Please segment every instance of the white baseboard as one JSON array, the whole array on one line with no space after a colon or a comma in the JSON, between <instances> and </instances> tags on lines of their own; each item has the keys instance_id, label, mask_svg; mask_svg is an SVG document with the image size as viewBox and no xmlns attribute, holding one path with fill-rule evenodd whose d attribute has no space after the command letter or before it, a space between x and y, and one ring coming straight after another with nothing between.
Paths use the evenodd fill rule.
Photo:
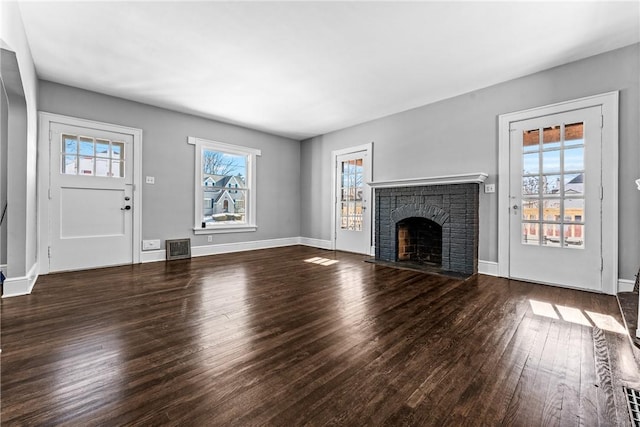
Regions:
<instances>
[{"instance_id":1,"label":"white baseboard","mask_svg":"<svg viewBox=\"0 0 640 427\"><path fill-rule=\"evenodd\" d=\"M254 250L290 246L302 244L300 236L291 238L271 239L267 240L244 242L222 244L198 246L192 246L191 251L192 257L197 257ZM166 259L166 250L154 250L152 251L145 251L141 252L141 262L144 263L162 261ZM308 241L305 245L312 246Z\"/></svg>"},{"instance_id":2,"label":"white baseboard","mask_svg":"<svg viewBox=\"0 0 640 427\"><path fill-rule=\"evenodd\" d=\"M332 244L331 240L327 240L317 239L305 237L299 237L298 244L322 249L333 250Z\"/></svg>"},{"instance_id":3,"label":"white baseboard","mask_svg":"<svg viewBox=\"0 0 640 427\"><path fill-rule=\"evenodd\" d=\"M299 244L299 237L294 237L292 238L286 238L234 243L200 246L192 246L191 251L193 257L213 255L220 254L272 248L290 246Z\"/></svg>"},{"instance_id":4,"label":"white baseboard","mask_svg":"<svg viewBox=\"0 0 640 427\"><path fill-rule=\"evenodd\" d=\"M498 263L496 262L478 260L478 273L493 276L498 276Z\"/></svg>"},{"instance_id":5,"label":"white baseboard","mask_svg":"<svg viewBox=\"0 0 640 427\"><path fill-rule=\"evenodd\" d=\"M617 292L632 292L636 281L624 279L618 279L617 290Z\"/></svg>"},{"instance_id":6,"label":"white baseboard","mask_svg":"<svg viewBox=\"0 0 640 427\"><path fill-rule=\"evenodd\" d=\"M38 278L38 263L35 263L29 271L26 276L6 278L3 284L3 291L2 298L26 295L30 294Z\"/></svg>"}]
</instances>

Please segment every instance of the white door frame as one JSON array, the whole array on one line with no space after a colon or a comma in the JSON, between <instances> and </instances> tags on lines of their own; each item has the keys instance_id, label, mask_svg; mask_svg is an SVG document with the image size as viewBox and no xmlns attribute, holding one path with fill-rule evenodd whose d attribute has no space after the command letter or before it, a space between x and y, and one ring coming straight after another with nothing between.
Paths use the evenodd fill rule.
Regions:
<instances>
[{"instance_id":1,"label":"white door frame","mask_svg":"<svg viewBox=\"0 0 640 427\"><path fill-rule=\"evenodd\" d=\"M141 195L142 185L142 129L133 128L119 125L95 121L46 112L39 112L38 139L38 209L38 242L39 274L49 274L48 249L51 240L50 231L49 193L50 177L50 128L52 123L58 123L66 125L83 127L126 134L133 136L133 185L132 200L133 204L132 241L132 263L140 263L141 257L141 250L140 246L141 238L142 199Z\"/></svg>"},{"instance_id":2,"label":"white door frame","mask_svg":"<svg viewBox=\"0 0 640 427\"><path fill-rule=\"evenodd\" d=\"M602 292L608 294L617 294L618 270L618 104L619 93L616 91L521 111L499 115L499 160L498 205L498 277L510 277L509 265L510 247L509 223L510 217L509 213L510 163L509 152L510 146L510 124L513 122L585 108L597 106L602 107L602 189L602 246L601 250L603 262L602 279Z\"/></svg>"},{"instance_id":3,"label":"white door frame","mask_svg":"<svg viewBox=\"0 0 640 427\"><path fill-rule=\"evenodd\" d=\"M332 206L331 229L331 249L336 250L336 217L338 207L336 189L337 183L336 179L338 164L338 156L362 151L366 151L369 159L369 167L364 178L365 189L369 201L368 213L366 213L369 219L370 228L369 242L370 254L375 254L372 244L372 235L374 227L372 215L374 211L374 203L372 189L369 184L373 179L373 142L361 145L332 151L331 172L332 179L331 196Z\"/></svg>"}]
</instances>

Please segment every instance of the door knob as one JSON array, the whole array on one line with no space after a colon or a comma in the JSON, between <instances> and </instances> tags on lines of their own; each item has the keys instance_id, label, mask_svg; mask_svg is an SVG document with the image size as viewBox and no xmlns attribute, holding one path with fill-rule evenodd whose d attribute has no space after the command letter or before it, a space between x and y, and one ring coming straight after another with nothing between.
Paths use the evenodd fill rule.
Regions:
<instances>
[{"instance_id":1,"label":"door knob","mask_svg":"<svg viewBox=\"0 0 640 427\"><path fill-rule=\"evenodd\" d=\"M515 210L519 209L518 208L518 205L513 205L512 209L513 208Z\"/></svg>"},{"instance_id":2,"label":"door knob","mask_svg":"<svg viewBox=\"0 0 640 427\"><path fill-rule=\"evenodd\" d=\"M131 206L130 205L126 205L123 209L122 207L121 210L130 210L131 208Z\"/></svg>"}]
</instances>

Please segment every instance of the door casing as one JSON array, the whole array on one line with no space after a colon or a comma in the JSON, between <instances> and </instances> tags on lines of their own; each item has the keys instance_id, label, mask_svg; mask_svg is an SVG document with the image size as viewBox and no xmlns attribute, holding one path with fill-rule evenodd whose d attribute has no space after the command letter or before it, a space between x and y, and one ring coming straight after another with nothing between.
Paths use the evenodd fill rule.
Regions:
<instances>
[{"instance_id":1,"label":"door casing","mask_svg":"<svg viewBox=\"0 0 640 427\"><path fill-rule=\"evenodd\" d=\"M141 235L142 199L141 195L142 183L142 160L141 156L142 150L142 130L140 129L68 116L45 112L39 112L38 143L38 170L39 174L38 181L38 240L39 274L49 274L49 262L42 262L48 259L48 247L51 240L49 222L50 215L49 186L51 169L50 164L50 128L52 123L56 123L73 126L87 127L99 130L128 134L133 137L133 190L132 194L133 210L132 235L132 263L139 263L141 259Z\"/></svg>"},{"instance_id":2,"label":"door casing","mask_svg":"<svg viewBox=\"0 0 640 427\"><path fill-rule=\"evenodd\" d=\"M336 190L337 184L337 179L338 157L342 155L363 151L367 151L368 165L365 171L365 178L364 176L365 185L364 192L365 190L369 201L366 214L369 221L369 235L366 237L368 241L369 255L374 255L375 251L372 245L373 221L372 214L374 211L374 202L372 190L369 184L373 179L373 142L365 144L334 151L332 151L331 175L332 179L331 195L332 205L331 232L331 246L332 250L336 249L336 230L337 225L336 220L338 206L337 203L337 194Z\"/></svg>"},{"instance_id":3,"label":"door casing","mask_svg":"<svg viewBox=\"0 0 640 427\"><path fill-rule=\"evenodd\" d=\"M603 123L602 130L602 186L603 190L602 205L602 256L603 260L602 283L602 292L608 294L617 294L618 270L618 104L619 93L616 91L501 115L499 117L499 150L498 215L498 276L511 278L509 268L510 244L509 210L510 202L510 123L580 109L597 106L602 108Z\"/></svg>"}]
</instances>

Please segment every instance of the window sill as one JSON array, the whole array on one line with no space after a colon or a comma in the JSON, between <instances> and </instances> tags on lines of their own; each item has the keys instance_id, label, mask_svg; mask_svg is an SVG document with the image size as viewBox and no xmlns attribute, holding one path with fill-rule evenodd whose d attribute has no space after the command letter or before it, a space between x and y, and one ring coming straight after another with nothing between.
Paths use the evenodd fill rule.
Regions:
<instances>
[{"instance_id":1,"label":"window sill","mask_svg":"<svg viewBox=\"0 0 640 427\"><path fill-rule=\"evenodd\" d=\"M193 230L195 235L214 234L231 233L248 232L252 232L257 231L257 225L229 225L227 226L222 226L203 228L194 228Z\"/></svg>"}]
</instances>

